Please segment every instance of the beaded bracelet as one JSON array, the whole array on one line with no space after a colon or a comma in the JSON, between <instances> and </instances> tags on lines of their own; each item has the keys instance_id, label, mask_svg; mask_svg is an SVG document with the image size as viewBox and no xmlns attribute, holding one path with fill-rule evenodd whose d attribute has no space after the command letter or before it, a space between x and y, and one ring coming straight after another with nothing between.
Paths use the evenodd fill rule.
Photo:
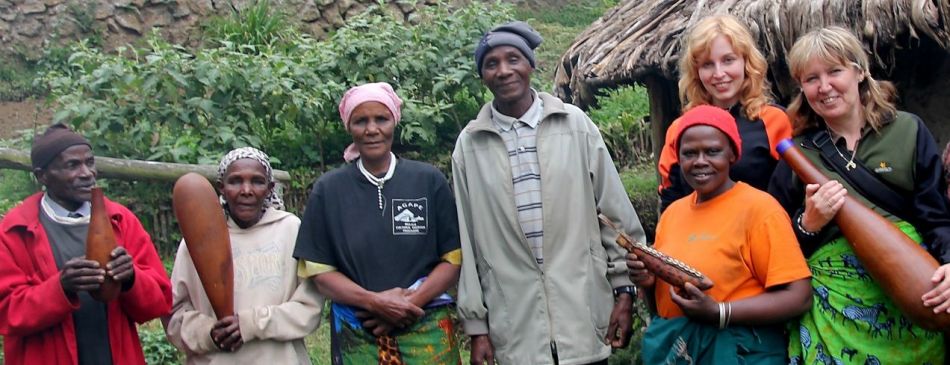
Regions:
<instances>
[{"instance_id":1,"label":"beaded bracelet","mask_svg":"<svg viewBox=\"0 0 950 365\"><path fill-rule=\"evenodd\" d=\"M816 236L819 232L814 232L807 230L803 227L802 220L803 215L804 213L797 215L797 217L796 222L798 230L802 232L804 235L812 237Z\"/></svg>"}]
</instances>

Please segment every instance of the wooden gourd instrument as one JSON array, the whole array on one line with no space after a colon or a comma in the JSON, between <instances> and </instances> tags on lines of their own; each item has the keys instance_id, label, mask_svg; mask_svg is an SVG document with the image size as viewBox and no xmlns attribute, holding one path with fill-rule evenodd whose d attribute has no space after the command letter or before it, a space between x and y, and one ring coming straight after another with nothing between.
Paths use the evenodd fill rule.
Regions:
<instances>
[{"instance_id":1,"label":"wooden gourd instrument","mask_svg":"<svg viewBox=\"0 0 950 365\"><path fill-rule=\"evenodd\" d=\"M199 278L215 314L218 319L233 315L233 267L227 222L214 189L204 177L195 173L187 173L178 179L173 189L173 207L187 248Z\"/></svg>"},{"instance_id":2,"label":"wooden gourd instrument","mask_svg":"<svg viewBox=\"0 0 950 365\"><path fill-rule=\"evenodd\" d=\"M105 207L103 192L100 187L92 187L91 213L86 241L86 259L98 262L101 268L105 271L111 258L111 253L117 246L111 221ZM120 292L120 284L113 279L110 275L106 274L104 280L97 290L90 292L91 296L97 300L107 302L116 298Z\"/></svg>"},{"instance_id":3,"label":"wooden gourd instrument","mask_svg":"<svg viewBox=\"0 0 950 365\"><path fill-rule=\"evenodd\" d=\"M944 330L950 328L950 315L945 312L936 315L932 309L924 306L921 296L934 287L930 279L940 264L927 251L901 231L896 225L849 195L845 195L845 202L835 216L834 221L848 241L857 257L871 276L904 314L916 325L931 330ZM785 139L777 145L776 150L805 184L823 184L830 180L819 171L791 140Z\"/></svg>"},{"instance_id":4,"label":"wooden gourd instrument","mask_svg":"<svg viewBox=\"0 0 950 365\"><path fill-rule=\"evenodd\" d=\"M598 218L602 224L619 233L616 243L629 252L633 253L643 262L647 269L657 277L675 287L681 287L688 281L701 290L707 290L713 287L713 282L697 270L684 263L641 243L634 241L603 214L599 214Z\"/></svg>"}]
</instances>

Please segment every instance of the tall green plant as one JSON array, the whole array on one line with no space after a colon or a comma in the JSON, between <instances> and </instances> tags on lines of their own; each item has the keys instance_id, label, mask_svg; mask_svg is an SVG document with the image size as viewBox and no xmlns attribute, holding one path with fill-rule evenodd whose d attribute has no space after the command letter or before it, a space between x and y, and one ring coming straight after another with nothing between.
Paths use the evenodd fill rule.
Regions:
<instances>
[{"instance_id":1,"label":"tall green plant","mask_svg":"<svg viewBox=\"0 0 950 365\"><path fill-rule=\"evenodd\" d=\"M256 53L258 47L265 46L279 45L288 47L293 45L292 38L298 35L293 24L285 13L280 8L272 6L270 0L257 0L241 11L231 3L231 16L210 18L201 28L214 45L222 45L227 42L244 46L241 51Z\"/></svg>"},{"instance_id":2,"label":"tall green plant","mask_svg":"<svg viewBox=\"0 0 950 365\"><path fill-rule=\"evenodd\" d=\"M600 128L606 144L619 167L632 167L638 163L645 162L652 159L652 137L646 119L649 114L649 100L645 89L641 86L625 86L608 91L597 99L597 107L590 110L589 114L591 118Z\"/></svg>"}]
</instances>

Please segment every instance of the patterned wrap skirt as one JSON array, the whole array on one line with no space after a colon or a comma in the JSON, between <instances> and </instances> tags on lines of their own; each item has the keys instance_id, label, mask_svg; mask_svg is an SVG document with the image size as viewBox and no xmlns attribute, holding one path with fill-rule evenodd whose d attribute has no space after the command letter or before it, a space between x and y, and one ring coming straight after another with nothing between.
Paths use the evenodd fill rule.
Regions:
<instances>
[{"instance_id":1,"label":"patterned wrap skirt","mask_svg":"<svg viewBox=\"0 0 950 365\"><path fill-rule=\"evenodd\" d=\"M841 237L820 247L807 261L812 273L813 307L798 320L794 321L789 329L791 334L789 344L790 364L943 364L945 355L943 334L925 330L911 323L871 277L856 256L846 239ZM915 229L907 222L899 222L898 227L917 243L922 239Z\"/></svg>"},{"instance_id":2,"label":"patterned wrap skirt","mask_svg":"<svg viewBox=\"0 0 950 365\"><path fill-rule=\"evenodd\" d=\"M443 305L425 308L425 314L410 327L392 332L388 335L377 337L363 328L360 322L355 315L356 308L332 302L331 309L331 355L333 365L368 365L375 364L395 365L406 364L458 365L461 361L456 339L453 316L455 312L454 305Z\"/></svg>"}]
</instances>

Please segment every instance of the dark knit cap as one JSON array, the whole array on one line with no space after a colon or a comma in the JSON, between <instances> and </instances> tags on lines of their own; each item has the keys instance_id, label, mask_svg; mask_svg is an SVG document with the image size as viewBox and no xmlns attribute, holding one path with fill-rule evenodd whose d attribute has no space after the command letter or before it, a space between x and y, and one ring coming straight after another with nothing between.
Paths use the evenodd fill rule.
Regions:
<instances>
[{"instance_id":1,"label":"dark knit cap","mask_svg":"<svg viewBox=\"0 0 950 365\"><path fill-rule=\"evenodd\" d=\"M738 130L735 119L730 113L723 109L709 105L700 105L689 110L677 121L678 127L675 140L674 150L679 156L679 143L683 133L691 127L698 125L705 125L713 127L719 130L727 136L731 144L737 160L741 157L741 150L742 142Z\"/></svg>"},{"instance_id":2,"label":"dark knit cap","mask_svg":"<svg viewBox=\"0 0 950 365\"><path fill-rule=\"evenodd\" d=\"M43 133L34 137L31 152L32 168L44 168L56 158L61 152L70 147L75 145L84 144L91 147L90 142L84 137L76 133L62 123L57 123L52 125Z\"/></svg>"},{"instance_id":3,"label":"dark knit cap","mask_svg":"<svg viewBox=\"0 0 950 365\"><path fill-rule=\"evenodd\" d=\"M518 21L514 21L497 27L484 34L476 47L474 55L478 74L481 76L482 63L485 56L492 48L505 45L514 47L520 50L529 61L531 66L535 68L535 55L533 50L541 44L543 40L540 34L534 30L531 26L524 22Z\"/></svg>"}]
</instances>

